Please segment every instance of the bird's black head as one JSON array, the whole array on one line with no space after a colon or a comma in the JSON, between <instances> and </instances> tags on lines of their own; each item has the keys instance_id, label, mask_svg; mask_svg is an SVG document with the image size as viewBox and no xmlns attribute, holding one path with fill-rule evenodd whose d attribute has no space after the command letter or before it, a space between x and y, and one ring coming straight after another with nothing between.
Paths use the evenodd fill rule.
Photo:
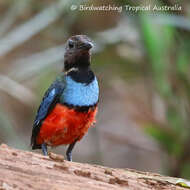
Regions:
<instances>
[{"instance_id":1,"label":"bird's black head","mask_svg":"<svg viewBox=\"0 0 190 190\"><path fill-rule=\"evenodd\" d=\"M93 46L92 42L91 41L87 36L83 35L75 35L68 39L67 43L66 44L66 51L64 57L64 70L67 71L74 68L79 69L85 69L89 68L90 64L90 50Z\"/></svg>"}]
</instances>

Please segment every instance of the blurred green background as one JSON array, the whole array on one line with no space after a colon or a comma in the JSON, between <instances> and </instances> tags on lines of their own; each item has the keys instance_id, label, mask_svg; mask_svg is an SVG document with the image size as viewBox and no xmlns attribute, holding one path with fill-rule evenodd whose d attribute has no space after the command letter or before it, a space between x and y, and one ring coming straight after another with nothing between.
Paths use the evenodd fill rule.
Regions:
<instances>
[{"instance_id":1,"label":"blurred green background","mask_svg":"<svg viewBox=\"0 0 190 190\"><path fill-rule=\"evenodd\" d=\"M190 178L190 0L161 0L157 1L133 0L94 0L90 1L80 0L0 0L0 143L6 143L11 146L22 149L31 150L30 143L30 137L35 114L45 91L63 67L64 44L71 35L78 34L86 34L94 41L95 47L92 53L92 67L99 80L101 93L96 127L92 127L87 135L76 146L73 153L74 161L95 163L113 167L125 167L148 171L152 171L174 176ZM136 7L149 6L167 6L181 8L181 10L139 11L125 10L125 5ZM122 11L117 10L107 11L79 11L80 5L123 7ZM56 148L53 152L65 154L65 146Z\"/></svg>"}]
</instances>

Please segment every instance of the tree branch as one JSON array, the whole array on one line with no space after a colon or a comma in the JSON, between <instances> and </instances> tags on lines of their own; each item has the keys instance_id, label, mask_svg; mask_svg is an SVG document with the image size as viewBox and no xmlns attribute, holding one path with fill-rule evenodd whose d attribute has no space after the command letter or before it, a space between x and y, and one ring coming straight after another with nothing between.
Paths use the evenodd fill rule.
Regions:
<instances>
[{"instance_id":1,"label":"tree branch","mask_svg":"<svg viewBox=\"0 0 190 190\"><path fill-rule=\"evenodd\" d=\"M108 190L124 190L128 189L133 190L160 190L165 189L169 190L173 189L178 190L185 190L185 188L175 185L177 178L166 177L161 175L147 172L141 172L129 169L117 169L94 165L71 162L65 161L62 156L51 153L49 158L40 154L18 150L9 147L5 145L0 145L0 173L4 175L0 175L0 189L3 190L13 189L38 190L43 190L52 189L56 190L60 189L64 190L68 189L77 190L81 189L86 190Z\"/></svg>"}]
</instances>

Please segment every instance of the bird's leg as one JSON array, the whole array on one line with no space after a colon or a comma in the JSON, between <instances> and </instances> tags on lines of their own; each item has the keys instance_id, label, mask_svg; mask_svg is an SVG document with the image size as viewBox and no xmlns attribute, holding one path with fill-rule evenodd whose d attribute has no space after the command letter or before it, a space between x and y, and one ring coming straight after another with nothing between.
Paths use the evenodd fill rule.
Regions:
<instances>
[{"instance_id":1,"label":"bird's leg","mask_svg":"<svg viewBox=\"0 0 190 190\"><path fill-rule=\"evenodd\" d=\"M46 142L45 144L44 142L41 146L43 154L45 155L43 156L47 156L48 154Z\"/></svg>"},{"instance_id":2,"label":"bird's leg","mask_svg":"<svg viewBox=\"0 0 190 190\"><path fill-rule=\"evenodd\" d=\"M68 161L72 161L72 151L77 141L76 139L72 144L70 144L66 152L67 159Z\"/></svg>"}]
</instances>

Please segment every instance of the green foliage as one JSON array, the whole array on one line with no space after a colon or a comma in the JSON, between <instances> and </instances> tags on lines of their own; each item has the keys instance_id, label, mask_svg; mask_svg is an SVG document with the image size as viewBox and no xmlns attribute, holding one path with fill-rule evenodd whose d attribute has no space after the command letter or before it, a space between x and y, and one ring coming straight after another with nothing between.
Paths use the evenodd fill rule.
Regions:
<instances>
[{"instance_id":1,"label":"green foliage","mask_svg":"<svg viewBox=\"0 0 190 190\"><path fill-rule=\"evenodd\" d=\"M190 163L189 162L185 162L182 169L181 177L188 178L189 180L190 172Z\"/></svg>"},{"instance_id":2,"label":"green foliage","mask_svg":"<svg viewBox=\"0 0 190 190\"><path fill-rule=\"evenodd\" d=\"M150 70L149 71L150 76L153 80L153 84L157 92L160 96L164 103L166 108L166 119L168 130L157 124L149 124L145 127L145 131L155 139L164 149L167 153L177 160L177 166L180 170L179 173L185 172L186 177L190 172L190 167L185 167L183 161L186 157L186 142L190 136L189 123L189 115L188 117L189 108L186 106L190 104L190 91L189 64L190 64L186 45L184 45L187 42L183 42L183 38L178 39L183 45L177 45L178 42L176 41L175 36L178 31L174 28L172 28L166 25L159 25L152 22L151 18L146 15L140 15L141 26L142 30L142 35L145 46L149 60ZM174 52L172 47L177 47Z\"/></svg>"},{"instance_id":3,"label":"green foliage","mask_svg":"<svg viewBox=\"0 0 190 190\"><path fill-rule=\"evenodd\" d=\"M188 74L189 64L190 64L188 60L189 60L187 53L183 48L182 51L181 49L178 55L178 59L176 63L176 67L178 68L176 68L180 75L183 75L181 76Z\"/></svg>"},{"instance_id":4,"label":"green foliage","mask_svg":"<svg viewBox=\"0 0 190 190\"><path fill-rule=\"evenodd\" d=\"M174 132L170 130L165 128L160 128L162 127L155 125L157 124L147 124L145 127L145 132L150 135L160 143L160 144L170 155L174 155L179 156L181 154L182 150L182 143L180 141L180 137L176 134L172 133Z\"/></svg>"},{"instance_id":5,"label":"green foliage","mask_svg":"<svg viewBox=\"0 0 190 190\"><path fill-rule=\"evenodd\" d=\"M171 94L171 88L168 80L169 60L170 51L168 50L172 47L173 39L173 29L167 26L163 26L153 23L153 22L149 16L145 15L140 15L141 24L142 28L142 34L147 51L148 56L150 60L149 64L151 69L152 75L155 81L155 84L160 93L161 93L168 98Z\"/></svg>"}]
</instances>

